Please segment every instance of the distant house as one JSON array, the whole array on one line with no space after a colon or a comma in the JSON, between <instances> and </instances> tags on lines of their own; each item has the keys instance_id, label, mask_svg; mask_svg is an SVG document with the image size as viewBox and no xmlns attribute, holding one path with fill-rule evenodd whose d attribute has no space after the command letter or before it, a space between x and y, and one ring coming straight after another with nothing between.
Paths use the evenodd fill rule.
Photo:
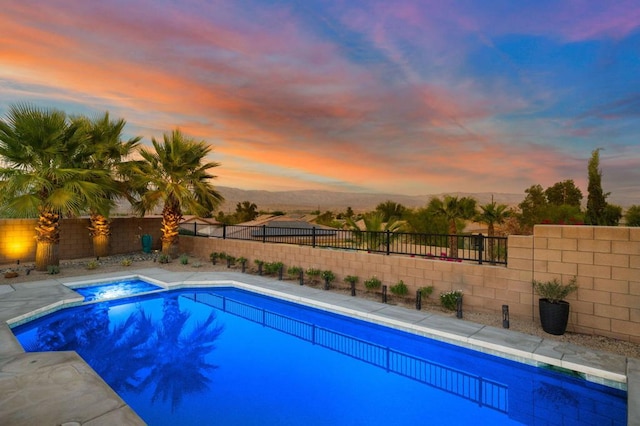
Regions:
<instances>
[{"instance_id":1,"label":"distant house","mask_svg":"<svg viewBox=\"0 0 640 426\"><path fill-rule=\"evenodd\" d=\"M284 237L304 238L307 237L323 237L335 235L337 231L333 228L311 223L301 217L262 215L253 220L236 225L218 226L213 228L208 236L214 237L234 239L260 240L277 239ZM199 231L197 235L202 235ZM287 240L287 242L296 242Z\"/></svg>"},{"instance_id":2,"label":"distant house","mask_svg":"<svg viewBox=\"0 0 640 426\"><path fill-rule=\"evenodd\" d=\"M201 236L212 236L215 234L215 230L222 227L222 223L212 218L203 218L195 216L186 216L184 220L180 224L180 229L181 233L194 235Z\"/></svg>"}]
</instances>

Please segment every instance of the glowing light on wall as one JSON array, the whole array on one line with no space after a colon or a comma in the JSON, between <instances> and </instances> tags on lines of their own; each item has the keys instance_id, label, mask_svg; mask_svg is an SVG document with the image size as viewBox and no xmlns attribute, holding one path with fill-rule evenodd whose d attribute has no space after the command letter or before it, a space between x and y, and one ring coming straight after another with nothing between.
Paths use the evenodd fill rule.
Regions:
<instances>
[{"instance_id":1,"label":"glowing light on wall","mask_svg":"<svg viewBox=\"0 0 640 426\"><path fill-rule=\"evenodd\" d=\"M29 234L21 230L8 230L0 243L0 252L9 260L17 260L26 258L35 250L35 241L31 230Z\"/></svg>"}]
</instances>

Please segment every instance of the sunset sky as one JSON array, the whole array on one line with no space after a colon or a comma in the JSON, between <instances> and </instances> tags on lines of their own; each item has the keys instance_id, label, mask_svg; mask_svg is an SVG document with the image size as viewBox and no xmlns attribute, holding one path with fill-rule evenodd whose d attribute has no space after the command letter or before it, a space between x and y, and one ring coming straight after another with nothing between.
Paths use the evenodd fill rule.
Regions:
<instances>
[{"instance_id":1,"label":"sunset sky","mask_svg":"<svg viewBox=\"0 0 640 426\"><path fill-rule=\"evenodd\" d=\"M211 159L220 163L215 184L244 189L284 190L303 189L417 195L453 192L522 193L533 184L549 185L572 178L587 196L587 163L594 149L602 148L600 165L603 173L603 186L613 202L624 197L640 205L640 3L636 1L573 1L280 0L120 0L116 1L22 0L3 3L0 13L0 116L4 117L10 105L22 102L93 116L106 112L127 120L126 137L142 135L145 144L178 126L187 135L208 141L214 148Z\"/></svg>"}]
</instances>

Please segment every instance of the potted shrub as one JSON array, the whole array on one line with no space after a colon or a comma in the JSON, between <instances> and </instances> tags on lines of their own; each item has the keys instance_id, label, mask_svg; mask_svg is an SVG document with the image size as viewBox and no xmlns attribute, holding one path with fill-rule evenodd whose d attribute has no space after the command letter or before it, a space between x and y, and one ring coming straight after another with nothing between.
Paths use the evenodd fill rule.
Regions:
<instances>
[{"instance_id":1,"label":"potted shrub","mask_svg":"<svg viewBox=\"0 0 640 426\"><path fill-rule=\"evenodd\" d=\"M573 277L567 284L563 284L556 278L549 281L539 281L533 280L532 284L536 293L540 296L539 303L539 311L542 328L547 333L555 335L561 335L565 333L568 321L570 305L563 299L567 296L577 290L576 277Z\"/></svg>"}]
</instances>

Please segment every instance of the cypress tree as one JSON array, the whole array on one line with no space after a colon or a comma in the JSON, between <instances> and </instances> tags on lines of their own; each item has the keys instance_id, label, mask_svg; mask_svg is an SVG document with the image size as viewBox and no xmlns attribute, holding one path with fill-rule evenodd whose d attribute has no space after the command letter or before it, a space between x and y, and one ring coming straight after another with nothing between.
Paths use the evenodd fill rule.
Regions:
<instances>
[{"instance_id":1,"label":"cypress tree","mask_svg":"<svg viewBox=\"0 0 640 426\"><path fill-rule=\"evenodd\" d=\"M591 225L607 225L607 219L605 214L607 205L606 198L609 194L605 194L602 189L601 182L602 175L599 166L599 157L600 147L592 152L591 158L588 164L588 194L587 203L586 222Z\"/></svg>"}]
</instances>

